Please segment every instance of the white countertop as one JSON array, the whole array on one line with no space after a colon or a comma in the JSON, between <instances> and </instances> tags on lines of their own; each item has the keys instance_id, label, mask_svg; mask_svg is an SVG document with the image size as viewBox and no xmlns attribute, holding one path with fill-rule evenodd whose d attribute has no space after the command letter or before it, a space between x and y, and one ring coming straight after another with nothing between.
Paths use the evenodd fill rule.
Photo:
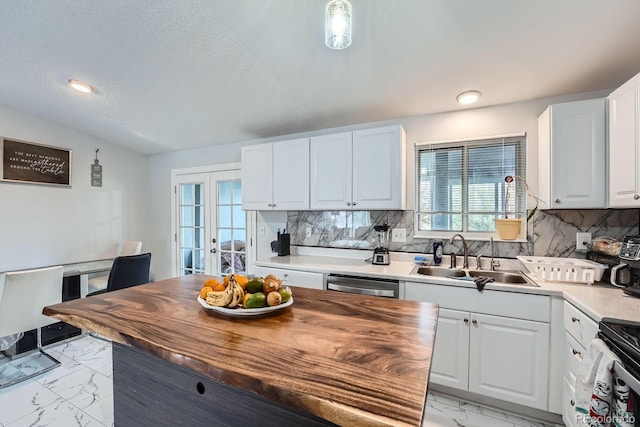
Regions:
<instances>
[{"instance_id":1,"label":"white countertop","mask_svg":"<svg viewBox=\"0 0 640 427\"><path fill-rule=\"evenodd\" d=\"M563 298L577 307L598 322L604 317L609 317L640 322L640 299L624 294L622 290L607 284L599 283L592 285L574 283L554 282L538 280L535 276L527 274L528 278L535 282L539 286L512 285L506 284L488 283L484 289L488 290L534 294ZM389 265L373 265L361 259L342 257L307 255L292 255L283 257L274 257L256 261L258 266L324 273L330 273L356 275L361 275L369 277L390 278L406 281L431 283L451 286L475 288L474 282L441 277L425 276L412 273L415 267L415 263L403 260L392 260Z\"/></svg>"}]
</instances>

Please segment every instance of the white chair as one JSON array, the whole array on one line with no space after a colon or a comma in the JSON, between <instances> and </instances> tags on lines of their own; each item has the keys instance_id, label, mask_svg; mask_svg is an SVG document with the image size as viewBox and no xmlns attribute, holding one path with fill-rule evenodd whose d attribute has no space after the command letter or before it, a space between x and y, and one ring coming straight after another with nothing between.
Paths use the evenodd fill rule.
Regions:
<instances>
[{"instance_id":1,"label":"white chair","mask_svg":"<svg viewBox=\"0 0 640 427\"><path fill-rule=\"evenodd\" d=\"M117 256L122 256L137 255L141 254L142 246L142 241L125 241L121 246ZM108 275L103 275L99 276L93 277L88 281L88 294L96 292L105 290L107 287Z\"/></svg>"},{"instance_id":2,"label":"white chair","mask_svg":"<svg viewBox=\"0 0 640 427\"><path fill-rule=\"evenodd\" d=\"M0 366L0 389L28 379L54 368L61 363L44 351L41 344L41 328L59 321L57 319L43 315L42 311L44 307L62 302L63 270L62 266L44 268L6 273L0 276L0 336L7 336L37 329L37 354L26 363L22 364L18 363L24 356L32 356L34 351L14 358L6 358ZM21 366L28 367L21 371Z\"/></svg>"}]
</instances>

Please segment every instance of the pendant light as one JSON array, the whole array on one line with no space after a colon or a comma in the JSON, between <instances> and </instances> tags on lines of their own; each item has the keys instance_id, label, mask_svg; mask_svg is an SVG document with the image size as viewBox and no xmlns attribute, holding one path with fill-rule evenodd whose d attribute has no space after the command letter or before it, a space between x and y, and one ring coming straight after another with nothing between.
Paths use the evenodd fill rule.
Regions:
<instances>
[{"instance_id":1,"label":"pendant light","mask_svg":"<svg viewBox=\"0 0 640 427\"><path fill-rule=\"evenodd\" d=\"M326 6L325 11L325 42L328 47L332 49L343 49L350 46L352 38L352 22L351 18L352 12L352 7L349 1L345 0L330 0Z\"/></svg>"}]
</instances>

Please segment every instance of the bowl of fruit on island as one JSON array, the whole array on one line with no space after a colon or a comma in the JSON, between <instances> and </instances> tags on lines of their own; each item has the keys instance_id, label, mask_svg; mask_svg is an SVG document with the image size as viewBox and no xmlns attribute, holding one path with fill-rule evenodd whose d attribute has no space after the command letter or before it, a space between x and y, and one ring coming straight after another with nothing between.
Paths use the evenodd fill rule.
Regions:
<instances>
[{"instance_id":1,"label":"bowl of fruit on island","mask_svg":"<svg viewBox=\"0 0 640 427\"><path fill-rule=\"evenodd\" d=\"M246 276L230 274L224 277L222 282L215 278L208 279L204 282L199 294L198 299L203 308L226 314L241 315L250 315L266 313L290 306L293 302L291 289L275 276L271 275L264 277L254 277L250 279Z\"/></svg>"}]
</instances>

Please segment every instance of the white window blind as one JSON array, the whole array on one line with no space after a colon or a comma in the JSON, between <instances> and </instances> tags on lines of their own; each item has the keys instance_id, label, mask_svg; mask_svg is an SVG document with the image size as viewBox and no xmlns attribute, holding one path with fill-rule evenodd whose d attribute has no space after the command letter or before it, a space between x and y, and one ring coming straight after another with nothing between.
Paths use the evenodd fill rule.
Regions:
<instances>
[{"instance_id":1,"label":"white window blind","mask_svg":"<svg viewBox=\"0 0 640 427\"><path fill-rule=\"evenodd\" d=\"M506 176L526 177L526 135L514 136L451 143L423 144L416 146L417 178L417 232L445 231L489 233L495 231L494 218L504 218L506 213L509 218L526 218L526 189L523 181L515 179L509 184L504 181Z\"/></svg>"}]
</instances>

